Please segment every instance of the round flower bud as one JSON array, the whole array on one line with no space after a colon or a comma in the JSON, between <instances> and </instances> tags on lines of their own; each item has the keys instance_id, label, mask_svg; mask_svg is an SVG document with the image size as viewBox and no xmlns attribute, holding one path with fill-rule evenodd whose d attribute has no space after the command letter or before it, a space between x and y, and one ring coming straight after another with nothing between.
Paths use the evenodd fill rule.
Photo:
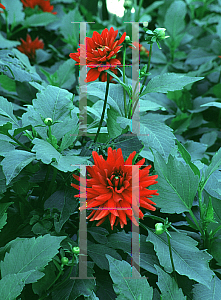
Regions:
<instances>
[{"instance_id":1,"label":"round flower bud","mask_svg":"<svg viewBox=\"0 0 221 300\"><path fill-rule=\"evenodd\" d=\"M80 252L80 248L78 247L74 247L73 246L72 251L74 254L79 254Z\"/></svg>"},{"instance_id":2,"label":"round flower bud","mask_svg":"<svg viewBox=\"0 0 221 300\"><path fill-rule=\"evenodd\" d=\"M45 124L46 125L51 126L53 121L52 120L51 118L45 118L44 122Z\"/></svg>"},{"instance_id":3,"label":"round flower bud","mask_svg":"<svg viewBox=\"0 0 221 300\"><path fill-rule=\"evenodd\" d=\"M125 40L126 41L130 41L130 36L126 35Z\"/></svg>"},{"instance_id":4,"label":"round flower bud","mask_svg":"<svg viewBox=\"0 0 221 300\"><path fill-rule=\"evenodd\" d=\"M143 22L143 26L146 27L148 27L148 22Z\"/></svg>"},{"instance_id":5,"label":"round flower bud","mask_svg":"<svg viewBox=\"0 0 221 300\"><path fill-rule=\"evenodd\" d=\"M165 39L165 33L166 29L164 28L156 28L154 31L154 33L156 33L159 40L161 40Z\"/></svg>"},{"instance_id":6,"label":"round flower bud","mask_svg":"<svg viewBox=\"0 0 221 300\"><path fill-rule=\"evenodd\" d=\"M158 235L162 234L164 231L164 227L163 223L156 223L155 226L155 233Z\"/></svg>"},{"instance_id":7,"label":"round flower bud","mask_svg":"<svg viewBox=\"0 0 221 300\"><path fill-rule=\"evenodd\" d=\"M61 262L63 265L67 265L69 261L70 260L66 257L62 257Z\"/></svg>"}]
</instances>

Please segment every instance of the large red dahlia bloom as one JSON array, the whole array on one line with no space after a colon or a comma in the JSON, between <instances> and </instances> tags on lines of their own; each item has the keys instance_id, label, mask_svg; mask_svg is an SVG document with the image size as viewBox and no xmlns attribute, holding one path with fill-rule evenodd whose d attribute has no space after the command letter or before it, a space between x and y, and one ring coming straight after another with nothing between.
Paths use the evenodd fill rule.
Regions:
<instances>
[{"instance_id":1,"label":"large red dahlia bloom","mask_svg":"<svg viewBox=\"0 0 221 300\"><path fill-rule=\"evenodd\" d=\"M33 8L36 6L38 6L42 11L47 12L51 12L53 14L57 14L57 12L52 12L52 11L54 7L53 5L50 5L50 0L21 0L21 3L22 1L24 7L28 7Z\"/></svg>"},{"instance_id":2,"label":"large red dahlia bloom","mask_svg":"<svg viewBox=\"0 0 221 300\"><path fill-rule=\"evenodd\" d=\"M74 60L77 61L77 65L80 65L80 51L82 57L86 57L86 65L91 68L88 72L85 82L88 82L96 80L104 70L108 70L109 68L112 72L118 65L122 65L119 59L117 59L117 54L122 46L123 45L119 45L124 41L126 36L126 31L119 40L115 41L116 37L118 33L118 30L114 31L112 26L109 31L106 27L100 34L94 30L92 38L86 37L85 44L81 44L76 53L70 53L70 57Z\"/></svg>"},{"instance_id":3,"label":"large red dahlia bloom","mask_svg":"<svg viewBox=\"0 0 221 300\"><path fill-rule=\"evenodd\" d=\"M117 225L120 221L121 229L127 224L126 215L136 225L138 226L134 215L143 219L143 214L137 205L134 211L132 211L132 165L132 161L136 153L136 151L130 154L128 158L125 162L120 148L117 150L112 150L109 146L108 151L108 157L106 161L104 159L101 155L94 151L92 153L95 165L86 167L91 178L86 180L87 184L86 193L81 194L83 197L87 198L86 205L82 206L81 209L93 209L92 213L86 218L91 218L90 221L96 220L100 220L96 226L98 226L103 223L108 215L112 230L114 224ZM149 170L152 166L150 165L141 170L139 169L139 183L138 180L138 176L135 175L133 179L133 185L135 181L135 189L139 191L140 199L135 199L138 204L140 201L140 206L149 210L155 211L157 209L151 205L157 205L149 199L154 195L159 195L156 190L150 190L145 188L157 183L156 179L158 175L149 176ZM142 166L146 160L144 158L135 164L141 166ZM70 185L79 190L79 186L73 183ZM79 176L72 174L75 179L80 180ZM79 194L74 197L80 197L80 194ZM98 208L96 210L92 208Z\"/></svg>"},{"instance_id":4,"label":"large red dahlia bloom","mask_svg":"<svg viewBox=\"0 0 221 300\"><path fill-rule=\"evenodd\" d=\"M17 49L21 52L25 54L31 59L35 59L36 49L42 49L44 48L44 44L42 40L40 39L39 41L38 36L33 42L29 34L27 34L26 41L24 41L21 37L21 45L17 46Z\"/></svg>"}]
</instances>

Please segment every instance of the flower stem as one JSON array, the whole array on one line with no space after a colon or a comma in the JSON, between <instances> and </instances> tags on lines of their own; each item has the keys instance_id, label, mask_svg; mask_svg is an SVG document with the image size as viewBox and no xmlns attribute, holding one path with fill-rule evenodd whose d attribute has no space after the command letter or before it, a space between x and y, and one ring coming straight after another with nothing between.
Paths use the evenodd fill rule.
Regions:
<instances>
[{"instance_id":1,"label":"flower stem","mask_svg":"<svg viewBox=\"0 0 221 300\"><path fill-rule=\"evenodd\" d=\"M123 83L125 83L125 68L126 52L126 47L124 44L123 49ZM127 111L126 96L126 92L124 88L123 87L124 98L124 102L125 114L125 118L127 118Z\"/></svg>"},{"instance_id":2,"label":"flower stem","mask_svg":"<svg viewBox=\"0 0 221 300\"><path fill-rule=\"evenodd\" d=\"M98 130L95 137L94 142L94 144L97 140L101 127L101 126L103 122L105 112L107 101L108 94L109 88L110 76L108 72L107 74L107 82L105 96L104 104L102 114L98 128Z\"/></svg>"},{"instance_id":3,"label":"flower stem","mask_svg":"<svg viewBox=\"0 0 221 300\"><path fill-rule=\"evenodd\" d=\"M203 238L204 235L204 232L203 232L198 223L196 218L191 209L190 208L189 213L191 216L195 224L200 232Z\"/></svg>"},{"instance_id":4,"label":"flower stem","mask_svg":"<svg viewBox=\"0 0 221 300\"><path fill-rule=\"evenodd\" d=\"M166 233L168 242L170 257L172 267L175 281L177 282L177 280L175 268L172 254L172 250L171 246L170 237L168 233L167 234L167 230Z\"/></svg>"},{"instance_id":5,"label":"flower stem","mask_svg":"<svg viewBox=\"0 0 221 300\"><path fill-rule=\"evenodd\" d=\"M138 22L140 18L140 12L143 2L143 0L140 0L139 5L138 12L136 18L136 22Z\"/></svg>"},{"instance_id":6,"label":"flower stem","mask_svg":"<svg viewBox=\"0 0 221 300\"><path fill-rule=\"evenodd\" d=\"M150 44L150 48L148 60L148 65L146 73L147 72L148 74L150 67L150 62L152 54L152 50L153 44ZM140 93L141 94L145 86L146 80L147 80L147 76L146 76L142 85Z\"/></svg>"},{"instance_id":7,"label":"flower stem","mask_svg":"<svg viewBox=\"0 0 221 300\"><path fill-rule=\"evenodd\" d=\"M31 149L30 149L24 145L11 135L7 132L6 135L16 142L16 143L26 150L30 152L31 152Z\"/></svg>"}]
</instances>

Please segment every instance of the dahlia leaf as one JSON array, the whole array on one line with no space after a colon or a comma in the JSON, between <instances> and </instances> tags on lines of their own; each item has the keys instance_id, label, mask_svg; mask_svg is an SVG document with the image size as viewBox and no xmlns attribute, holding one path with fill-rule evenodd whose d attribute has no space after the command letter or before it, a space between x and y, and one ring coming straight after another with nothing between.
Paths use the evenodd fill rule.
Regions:
<instances>
[{"instance_id":1,"label":"dahlia leaf","mask_svg":"<svg viewBox=\"0 0 221 300\"><path fill-rule=\"evenodd\" d=\"M11 25L12 24L16 24L16 25L20 23L24 20L25 14L23 11L23 6L20 0L1 0L1 4L2 4L6 7L7 11L7 23ZM5 20L5 14L2 14L2 16Z\"/></svg>"},{"instance_id":2,"label":"dahlia leaf","mask_svg":"<svg viewBox=\"0 0 221 300\"><path fill-rule=\"evenodd\" d=\"M162 270L159 266L155 265L158 275L158 280L157 284L161 292L161 299L164 300L169 300L167 299L174 300L183 300L187 299L186 296L183 295L182 289L179 288L174 278L172 278L169 274Z\"/></svg>"},{"instance_id":3,"label":"dahlia leaf","mask_svg":"<svg viewBox=\"0 0 221 300\"><path fill-rule=\"evenodd\" d=\"M17 274L21 274L25 272L29 272L34 271L24 283L30 283L35 282L45 274L41 272L43 268L47 265L58 252L58 249L62 240L67 237L62 236L58 237L47 234L48 235L41 236L37 238L29 238L23 240L19 240L15 245L11 247L10 251L5 256L3 261L1 261L1 274L3 278L8 275Z\"/></svg>"},{"instance_id":4,"label":"dahlia leaf","mask_svg":"<svg viewBox=\"0 0 221 300\"><path fill-rule=\"evenodd\" d=\"M221 292L221 280L215 275L212 279L210 285L210 287L206 287L205 285L199 284L195 284L193 288L193 300L199 300L197 299L204 300L215 300L220 298Z\"/></svg>"},{"instance_id":5,"label":"dahlia leaf","mask_svg":"<svg viewBox=\"0 0 221 300\"><path fill-rule=\"evenodd\" d=\"M166 13L165 18L164 25L168 32L173 38L173 40L176 40L178 34L185 29L186 24L184 18L185 20L186 12L186 6L185 2L181 1L174 1L167 10Z\"/></svg>"},{"instance_id":6,"label":"dahlia leaf","mask_svg":"<svg viewBox=\"0 0 221 300\"><path fill-rule=\"evenodd\" d=\"M1 231L1 230L7 222L7 214L6 212L8 207L12 204L14 203L12 202L8 202L10 203L4 203L0 204L0 233Z\"/></svg>"},{"instance_id":7,"label":"dahlia leaf","mask_svg":"<svg viewBox=\"0 0 221 300\"><path fill-rule=\"evenodd\" d=\"M174 264L175 269L180 275L184 275L210 288L210 282L214 274L212 270L209 267L209 262L213 257L204 250L200 250L195 246L199 243L184 233L170 232L171 237L171 243L172 253ZM147 228L148 232L148 236L146 241L151 242L154 246L154 250L155 250L161 265L164 267L165 271L170 273L173 271L171 263L168 242L166 232L160 235L156 235L152 230Z\"/></svg>"},{"instance_id":8,"label":"dahlia leaf","mask_svg":"<svg viewBox=\"0 0 221 300\"><path fill-rule=\"evenodd\" d=\"M149 286L149 284L145 277L141 277L138 271L133 266L133 274L135 274L136 278L133 278L131 272L131 266L128 262L124 261L120 261L115 259L108 255L106 255L109 262L110 270L110 275L114 283L113 287L115 292L118 296L117 299L122 300L152 300L153 294L153 288Z\"/></svg>"},{"instance_id":9,"label":"dahlia leaf","mask_svg":"<svg viewBox=\"0 0 221 300\"><path fill-rule=\"evenodd\" d=\"M111 107L112 108L107 109L107 125L108 133L110 138L115 138L121 135L122 131L122 130L119 126L116 121L117 117L121 115L115 110Z\"/></svg>"},{"instance_id":10,"label":"dahlia leaf","mask_svg":"<svg viewBox=\"0 0 221 300\"><path fill-rule=\"evenodd\" d=\"M13 106L11 102L10 102L5 98L1 96L0 97L0 126L5 124L9 122L17 126L15 127L20 127L18 121L14 115L13 112Z\"/></svg>"},{"instance_id":11,"label":"dahlia leaf","mask_svg":"<svg viewBox=\"0 0 221 300\"><path fill-rule=\"evenodd\" d=\"M104 256L107 254L119 260L121 260L121 256L117 253L117 251L113 249L106 246L107 245L94 244L90 243L88 246L87 252L97 266L101 269L109 270L109 267L107 258Z\"/></svg>"},{"instance_id":12,"label":"dahlia leaf","mask_svg":"<svg viewBox=\"0 0 221 300\"><path fill-rule=\"evenodd\" d=\"M36 271L33 270L29 271L15 274L11 274L7 275L0 280L0 285L1 295L2 299L7 300L16 299L18 295L19 296L23 289L25 285L25 282L30 275L34 272Z\"/></svg>"},{"instance_id":13,"label":"dahlia leaf","mask_svg":"<svg viewBox=\"0 0 221 300\"><path fill-rule=\"evenodd\" d=\"M5 158L2 160L1 165L2 165L4 174L6 178L6 185L8 185L12 180L14 178L20 173L23 168L24 168L31 162L35 159L35 154L27 151L19 150L12 150L7 153L4 154Z\"/></svg>"},{"instance_id":14,"label":"dahlia leaf","mask_svg":"<svg viewBox=\"0 0 221 300\"><path fill-rule=\"evenodd\" d=\"M21 43L17 41L12 41L7 39L2 36L2 34L0 34L0 40L1 48L3 49L7 49L15 47L19 45Z\"/></svg>"},{"instance_id":15,"label":"dahlia leaf","mask_svg":"<svg viewBox=\"0 0 221 300\"><path fill-rule=\"evenodd\" d=\"M57 18L56 16L51 13L47 12L42 12L44 13L36 14L35 14L31 16L26 18L23 23L23 26L26 28L41 26L45 26L49 24L50 23L54 22Z\"/></svg>"},{"instance_id":16,"label":"dahlia leaf","mask_svg":"<svg viewBox=\"0 0 221 300\"><path fill-rule=\"evenodd\" d=\"M87 158L88 159L90 158L88 157L84 157L78 156L74 154L70 151L70 155L65 155L65 156L59 153L52 145L45 141L37 138L36 138L32 141L34 145L34 146L32 150L37 153L36 154L36 158L40 160L45 164L51 164L52 165L59 170L65 172L71 172L79 168L79 165L84 164L88 164Z\"/></svg>"},{"instance_id":17,"label":"dahlia leaf","mask_svg":"<svg viewBox=\"0 0 221 300\"><path fill-rule=\"evenodd\" d=\"M149 81L147 85L145 90L141 93L140 97L148 93L154 92L161 93L166 93L169 91L181 90L183 87L187 85L203 79L205 77L191 77L183 74L169 73L168 73L156 76Z\"/></svg>"},{"instance_id":18,"label":"dahlia leaf","mask_svg":"<svg viewBox=\"0 0 221 300\"><path fill-rule=\"evenodd\" d=\"M157 205L161 208L161 212L170 213L182 213L191 209L194 198L198 189L199 177L195 175L189 165L185 165L179 161L171 155L169 155L168 162L167 164L163 158L158 152L154 151L154 163L156 174L158 174L158 184L156 185L159 195L157 198Z\"/></svg>"},{"instance_id":19,"label":"dahlia leaf","mask_svg":"<svg viewBox=\"0 0 221 300\"><path fill-rule=\"evenodd\" d=\"M220 170L221 168L221 147L212 158L212 159L209 166L207 167L206 168L204 172L203 178L204 182L203 185L205 185L205 184L211 175L211 174L217 170Z\"/></svg>"},{"instance_id":20,"label":"dahlia leaf","mask_svg":"<svg viewBox=\"0 0 221 300\"><path fill-rule=\"evenodd\" d=\"M75 300L81 296L82 295L84 295L86 300L87 298L93 295L93 291L95 288L96 281L93 277L94 269L93 271L94 263L89 261L87 263L87 273L86 273L89 278L81 278L79 275L79 264L75 265L74 266L70 275L70 268L67 268L64 272L64 278L68 278L68 280L63 280L58 286L54 288L52 292L52 296L53 300L59 300L63 299L68 300ZM77 277L79 279L73 279L73 277Z\"/></svg>"}]
</instances>

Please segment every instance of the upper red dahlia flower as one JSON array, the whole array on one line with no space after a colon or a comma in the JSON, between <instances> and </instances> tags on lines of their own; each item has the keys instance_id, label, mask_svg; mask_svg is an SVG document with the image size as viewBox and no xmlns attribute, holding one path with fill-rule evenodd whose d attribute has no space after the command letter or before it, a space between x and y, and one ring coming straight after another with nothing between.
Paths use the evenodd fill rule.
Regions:
<instances>
[{"instance_id":1,"label":"upper red dahlia flower","mask_svg":"<svg viewBox=\"0 0 221 300\"><path fill-rule=\"evenodd\" d=\"M25 54L31 59L35 59L35 53L36 49L42 49L44 48L44 44L42 40L40 39L39 41L38 37L34 40L32 41L30 36L31 35L27 34L26 41L25 41L21 38L22 43L20 44L22 45L17 46L17 49L21 52Z\"/></svg>"},{"instance_id":2,"label":"upper red dahlia flower","mask_svg":"<svg viewBox=\"0 0 221 300\"><path fill-rule=\"evenodd\" d=\"M0 8L5 9L5 6L0 3ZM0 12L1 14L2 12L3 11Z\"/></svg>"},{"instance_id":3,"label":"upper red dahlia flower","mask_svg":"<svg viewBox=\"0 0 221 300\"><path fill-rule=\"evenodd\" d=\"M117 54L122 46L121 43L125 40L126 32L123 34L119 40L115 41L115 39L118 33L118 30L114 31L112 26L109 31L106 27L100 34L94 30L92 38L86 37L85 41L85 45L81 44L76 53L70 53L70 57L74 60L77 61L77 65L80 65L80 51L83 58L86 56L86 65L91 68L87 74L86 82L94 81L99 77L102 71L110 69L112 72L117 66L121 64L120 60L116 58Z\"/></svg>"},{"instance_id":4,"label":"upper red dahlia flower","mask_svg":"<svg viewBox=\"0 0 221 300\"><path fill-rule=\"evenodd\" d=\"M141 55L149 56L149 52L142 44L135 42L131 43L138 49L139 49ZM128 46L131 48L132 50L132 46Z\"/></svg>"},{"instance_id":5,"label":"upper red dahlia flower","mask_svg":"<svg viewBox=\"0 0 221 300\"><path fill-rule=\"evenodd\" d=\"M24 7L28 7L33 8L36 6L38 6L42 11L47 12L51 12L53 14L57 14L57 12L52 12L52 11L54 7L55 6L50 5L50 0L21 0L21 3L22 1Z\"/></svg>"},{"instance_id":6,"label":"upper red dahlia flower","mask_svg":"<svg viewBox=\"0 0 221 300\"><path fill-rule=\"evenodd\" d=\"M116 226L120 221L121 229L127 224L126 216L128 216L133 223L138 226L133 214L143 219L143 214L137 206L133 212L132 209L132 167L127 165L132 165L132 161L136 153L136 151L130 154L128 158L125 162L120 148L117 150L112 150L110 146L108 149L108 157L106 161L104 159L101 155L94 151L92 153L95 165L86 167L91 178L86 180L87 184L86 193L81 194L83 197L87 198L86 205L82 206L81 209L93 209L92 213L86 218L91 218L90 221L96 220L100 220L96 226L98 226L103 223L108 215L112 230L116 220ZM133 179L133 184L136 183L135 189L139 191L140 199L136 199L137 203L140 203L141 207L154 211L156 208L152 206L152 204L157 205L146 197L150 198L154 195L159 195L156 190L149 190L145 188L157 183L156 179L158 175L149 176L149 170L152 166L150 165L139 171L139 183L138 180L138 176L135 175ZM142 166L146 160L144 158L135 164L141 166ZM70 185L79 190L79 186L73 183ZM75 179L79 180L79 176L72 174ZM79 198L80 194L73 196ZM94 210L93 208L98 208L98 210Z\"/></svg>"}]
</instances>

